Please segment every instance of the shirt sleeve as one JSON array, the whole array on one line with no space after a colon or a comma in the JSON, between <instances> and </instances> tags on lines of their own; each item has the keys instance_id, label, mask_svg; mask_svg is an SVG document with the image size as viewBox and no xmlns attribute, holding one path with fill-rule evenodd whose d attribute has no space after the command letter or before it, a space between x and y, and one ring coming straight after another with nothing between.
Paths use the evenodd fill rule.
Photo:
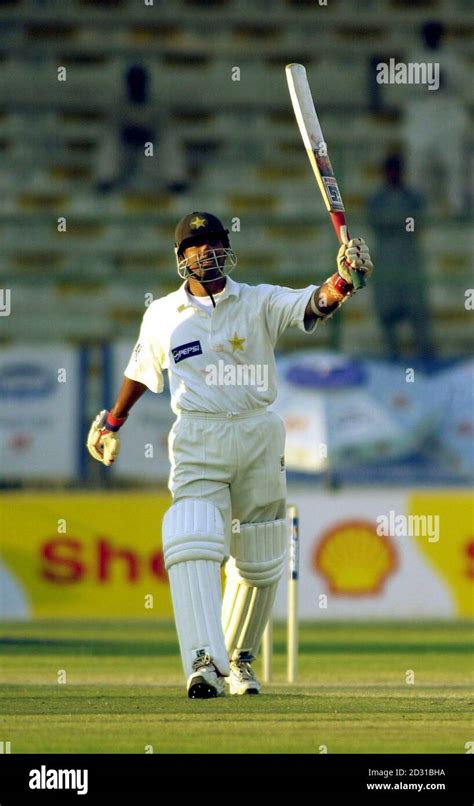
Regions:
<instances>
[{"instance_id":1,"label":"shirt sleeve","mask_svg":"<svg viewBox=\"0 0 474 806\"><path fill-rule=\"evenodd\" d=\"M307 330L304 324L305 310L311 296L319 286L313 285L300 289L293 289L286 287L268 285L266 299L266 316L267 324L273 343L276 343L286 330L291 327L296 327L305 333L309 334L313 333L322 317L318 317Z\"/></svg>"},{"instance_id":2,"label":"shirt sleeve","mask_svg":"<svg viewBox=\"0 0 474 806\"><path fill-rule=\"evenodd\" d=\"M162 363L159 357L160 353L159 345L156 334L152 334L150 324L149 309L145 313L141 324L139 336L132 353L128 364L124 372L125 377L143 384L147 386L152 392L157 393L162 392L164 387L162 369Z\"/></svg>"}]
</instances>

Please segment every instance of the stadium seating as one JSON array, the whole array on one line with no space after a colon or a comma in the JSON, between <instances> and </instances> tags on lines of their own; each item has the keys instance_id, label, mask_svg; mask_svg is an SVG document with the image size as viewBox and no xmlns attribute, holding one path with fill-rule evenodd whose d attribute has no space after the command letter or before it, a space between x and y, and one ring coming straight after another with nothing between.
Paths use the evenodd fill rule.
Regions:
<instances>
[{"instance_id":1,"label":"stadium seating","mask_svg":"<svg viewBox=\"0 0 474 806\"><path fill-rule=\"evenodd\" d=\"M445 19L451 43L469 60L468 0L427 0L421 3L398 0L330 0L326 6L300 0L157 0L149 8L126 0L10 1L0 6L0 187L1 285L12 289L16 315L3 320L0 339L6 342L19 338L101 341L119 333L134 338L143 308L144 293L164 294L177 284L171 238L176 220L192 208L211 209L232 225L232 242L240 260L235 277L250 282L266 281L298 287L323 280L333 267L336 244L302 150L289 103L283 71L286 61L305 61L354 230L370 238L370 225L364 217L366 200L378 183L378 167L387 151L401 146L404 99L395 90L387 93L387 108L373 109L369 89L369 62L376 54L407 53L416 45L418 24L429 14ZM187 158L191 184L182 194L153 183L145 157L135 185L100 193L97 186L97 154L105 136L110 136L110 117L123 96L123 75L129 64L144 63L151 75L152 101L159 117L176 135ZM468 352L467 314L458 304L469 284L469 254L473 252L469 221L436 216L429 220L423 235L439 353ZM342 326L330 321L317 337L323 347L336 337L343 349L381 350L369 294L360 295L344 313ZM291 332L282 347L306 344L301 334ZM57 67L66 67L67 81L58 81ZM67 232L58 232L58 219L66 217ZM391 9L390 27L380 9ZM32 306L42 309L40 317L31 317ZM235 67L240 68L240 80L231 79ZM471 92L469 111L472 119L474 98Z\"/></svg>"}]
</instances>

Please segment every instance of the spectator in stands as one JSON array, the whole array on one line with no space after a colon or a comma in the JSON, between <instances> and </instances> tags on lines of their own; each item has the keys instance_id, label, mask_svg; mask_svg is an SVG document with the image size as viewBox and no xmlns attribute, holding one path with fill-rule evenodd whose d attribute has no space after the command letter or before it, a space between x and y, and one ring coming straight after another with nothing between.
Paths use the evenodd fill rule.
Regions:
<instances>
[{"instance_id":1,"label":"spectator in stands","mask_svg":"<svg viewBox=\"0 0 474 806\"><path fill-rule=\"evenodd\" d=\"M459 214L465 209L468 190L466 171L467 160L464 153L468 119L465 96L467 89L468 70L460 55L444 45L445 27L441 22L433 20L423 24L420 34L422 41L421 47L409 55L408 62L439 65L439 88L430 90L426 84L413 84L407 87L407 103L405 109L404 133L407 151L407 172L410 183L424 192L429 200L431 208L441 214Z\"/></svg>"},{"instance_id":2,"label":"spectator in stands","mask_svg":"<svg viewBox=\"0 0 474 806\"><path fill-rule=\"evenodd\" d=\"M418 241L418 234L423 218L425 204L422 196L405 185L403 175L403 162L399 155L388 156L383 165L385 180L383 185L370 199L368 205L368 219L375 232L382 270L374 283L376 307L389 356L395 359L399 354L398 325L405 320L410 324L414 334L414 340L420 354L428 359L433 353L430 320L427 298L427 284L423 268L423 262Z\"/></svg>"},{"instance_id":3,"label":"spectator in stands","mask_svg":"<svg viewBox=\"0 0 474 806\"><path fill-rule=\"evenodd\" d=\"M126 99L115 106L109 119L107 128L97 155L97 186L100 191L106 191L114 189L166 189L172 192L181 192L189 186L184 150L175 132L171 130L150 98L150 77L147 69L139 65L131 65L125 72ZM150 144L152 144L153 154L146 154L151 151Z\"/></svg>"}]
</instances>

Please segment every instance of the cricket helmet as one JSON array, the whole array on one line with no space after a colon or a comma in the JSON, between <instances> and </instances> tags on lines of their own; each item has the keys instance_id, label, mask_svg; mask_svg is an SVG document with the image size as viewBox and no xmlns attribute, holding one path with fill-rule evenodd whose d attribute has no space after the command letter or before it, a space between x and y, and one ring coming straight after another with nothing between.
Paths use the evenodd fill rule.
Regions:
<instances>
[{"instance_id":1,"label":"cricket helmet","mask_svg":"<svg viewBox=\"0 0 474 806\"><path fill-rule=\"evenodd\" d=\"M194 270L204 268L210 271L211 276L208 280L200 277L200 282L208 282L216 279L215 274L216 269L223 277L227 272L223 271L225 262L228 258L233 269L237 262L235 255L231 248L228 235L229 231L217 217L207 212L194 211L183 217L178 223L175 230L175 240L174 244L179 276L185 280ZM210 251L205 253L206 260L198 257L184 258L183 253L188 246L200 245L208 241L210 245ZM222 247L214 247L213 243L218 240L222 243Z\"/></svg>"}]
</instances>

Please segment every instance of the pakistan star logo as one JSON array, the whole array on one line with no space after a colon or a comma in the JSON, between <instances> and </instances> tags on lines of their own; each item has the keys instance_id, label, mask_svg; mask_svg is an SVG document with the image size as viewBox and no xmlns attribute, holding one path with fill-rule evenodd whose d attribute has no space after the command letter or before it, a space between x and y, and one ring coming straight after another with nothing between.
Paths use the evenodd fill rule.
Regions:
<instances>
[{"instance_id":1,"label":"pakistan star logo","mask_svg":"<svg viewBox=\"0 0 474 806\"><path fill-rule=\"evenodd\" d=\"M206 227L207 223L207 221L205 218L201 218L197 216L190 222L190 224L191 228L196 229L198 229L202 227Z\"/></svg>"},{"instance_id":2,"label":"pakistan star logo","mask_svg":"<svg viewBox=\"0 0 474 806\"><path fill-rule=\"evenodd\" d=\"M245 350L243 345L246 339L242 337L239 337L235 330L231 339L227 339L230 343L232 347L232 351L233 353L238 350Z\"/></svg>"}]
</instances>

